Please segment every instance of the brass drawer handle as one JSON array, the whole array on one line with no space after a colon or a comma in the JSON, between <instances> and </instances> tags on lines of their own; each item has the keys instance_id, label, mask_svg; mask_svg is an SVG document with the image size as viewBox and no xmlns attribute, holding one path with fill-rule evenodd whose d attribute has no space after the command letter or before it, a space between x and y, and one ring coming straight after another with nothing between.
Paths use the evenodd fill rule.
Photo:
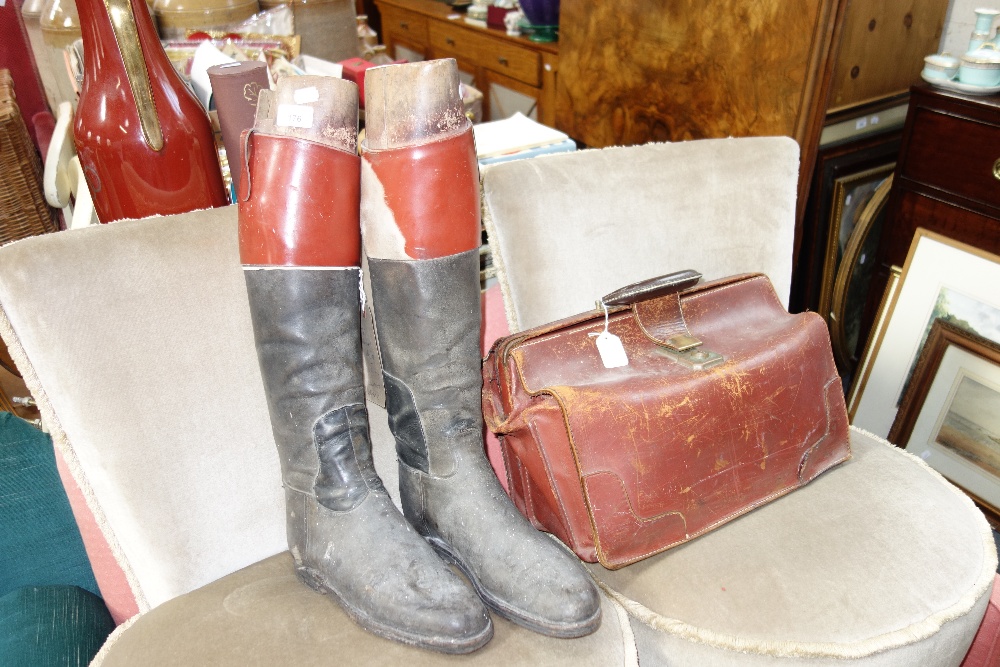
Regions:
<instances>
[{"instance_id":1,"label":"brass drawer handle","mask_svg":"<svg viewBox=\"0 0 1000 667\"><path fill-rule=\"evenodd\" d=\"M508 66L508 61L506 57L500 56L498 59L499 64L504 66Z\"/></svg>"},{"instance_id":2,"label":"brass drawer handle","mask_svg":"<svg viewBox=\"0 0 1000 667\"><path fill-rule=\"evenodd\" d=\"M994 162L992 172L995 179L1000 180L1000 158Z\"/></svg>"},{"instance_id":3,"label":"brass drawer handle","mask_svg":"<svg viewBox=\"0 0 1000 667\"><path fill-rule=\"evenodd\" d=\"M401 29L408 30L409 28L409 24L406 22L400 22L399 25Z\"/></svg>"},{"instance_id":4,"label":"brass drawer handle","mask_svg":"<svg viewBox=\"0 0 1000 667\"><path fill-rule=\"evenodd\" d=\"M455 40L452 38L448 37L447 39L446 37L446 43L450 46L455 46Z\"/></svg>"}]
</instances>

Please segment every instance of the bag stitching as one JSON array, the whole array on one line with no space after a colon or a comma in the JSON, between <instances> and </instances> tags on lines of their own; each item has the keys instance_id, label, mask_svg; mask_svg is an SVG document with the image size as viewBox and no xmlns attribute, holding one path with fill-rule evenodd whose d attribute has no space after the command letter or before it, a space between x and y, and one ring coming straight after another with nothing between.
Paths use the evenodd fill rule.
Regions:
<instances>
[{"instance_id":1,"label":"bag stitching","mask_svg":"<svg viewBox=\"0 0 1000 667\"><path fill-rule=\"evenodd\" d=\"M573 522L570 521L559 488L551 474L551 464L543 448L539 446L540 438L535 425L533 422L526 422L528 427L531 432L534 439L534 446L538 451L543 461L547 480L550 487L554 491L554 495L558 504L558 508L575 548L580 548L584 546L577 535ZM581 480L581 485L583 477L580 474L580 467L577 461L577 472Z\"/></svg>"}]
</instances>

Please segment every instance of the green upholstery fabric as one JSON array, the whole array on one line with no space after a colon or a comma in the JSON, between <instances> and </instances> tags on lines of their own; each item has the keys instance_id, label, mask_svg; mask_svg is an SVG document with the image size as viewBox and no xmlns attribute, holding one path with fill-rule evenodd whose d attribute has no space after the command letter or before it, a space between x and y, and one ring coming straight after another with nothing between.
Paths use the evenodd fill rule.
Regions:
<instances>
[{"instance_id":1,"label":"green upholstery fabric","mask_svg":"<svg viewBox=\"0 0 1000 667\"><path fill-rule=\"evenodd\" d=\"M21 667L71 667L88 665L115 626L114 622L100 597L77 586L60 585L56 586L27 586L13 590L0 598L0 664Z\"/></svg>"},{"instance_id":2,"label":"green upholstery fabric","mask_svg":"<svg viewBox=\"0 0 1000 667\"><path fill-rule=\"evenodd\" d=\"M48 435L13 414L2 412L0 416L0 595L24 586L62 584L77 586L93 593L99 592L81 537L56 467L52 442Z\"/></svg>"},{"instance_id":3,"label":"green upholstery fabric","mask_svg":"<svg viewBox=\"0 0 1000 667\"><path fill-rule=\"evenodd\" d=\"M98 594L98 588L62 483L57 471L52 442L48 435L13 414L0 411L0 597L0 665L35 667L87 665L116 625Z\"/></svg>"}]
</instances>

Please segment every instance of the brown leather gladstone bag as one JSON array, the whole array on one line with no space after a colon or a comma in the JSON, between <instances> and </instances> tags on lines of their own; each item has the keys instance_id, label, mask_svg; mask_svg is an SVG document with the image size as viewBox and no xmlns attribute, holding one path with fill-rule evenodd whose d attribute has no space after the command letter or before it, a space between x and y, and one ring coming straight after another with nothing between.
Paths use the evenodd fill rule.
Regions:
<instances>
[{"instance_id":1,"label":"brown leather gladstone bag","mask_svg":"<svg viewBox=\"0 0 1000 667\"><path fill-rule=\"evenodd\" d=\"M698 285L700 274L687 271L620 289L601 300L609 313L601 309L503 338L495 343L484 365L483 406L487 424L501 439L511 498L536 527L558 536L586 561L617 569L689 540L801 486L850 456L846 408L824 321L813 313L791 315L783 309L767 277L749 274Z\"/></svg>"}]
</instances>

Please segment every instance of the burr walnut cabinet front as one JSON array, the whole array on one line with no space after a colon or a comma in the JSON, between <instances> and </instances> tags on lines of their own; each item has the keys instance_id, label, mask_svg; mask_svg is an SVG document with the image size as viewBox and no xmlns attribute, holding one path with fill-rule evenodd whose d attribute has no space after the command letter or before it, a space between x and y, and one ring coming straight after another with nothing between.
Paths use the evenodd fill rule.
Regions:
<instances>
[{"instance_id":1,"label":"burr walnut cabinet front","mask_svg":"<svg viewBox=\"0 0 1000 667\"><path fill-rule=\"evenodd\" d=\"M592 146L623 145L717 137L786 135L795 138L802 148L803 176L809 176L818 143L833 64L831 49L847 3L843 0L760 0L752 3L739 0L627 0L595 3L591 0L562 0L560 22L560 72L557 88L557 128ZM802 200L809 179L800 180Z\"/></svg>"}]
</instances>

